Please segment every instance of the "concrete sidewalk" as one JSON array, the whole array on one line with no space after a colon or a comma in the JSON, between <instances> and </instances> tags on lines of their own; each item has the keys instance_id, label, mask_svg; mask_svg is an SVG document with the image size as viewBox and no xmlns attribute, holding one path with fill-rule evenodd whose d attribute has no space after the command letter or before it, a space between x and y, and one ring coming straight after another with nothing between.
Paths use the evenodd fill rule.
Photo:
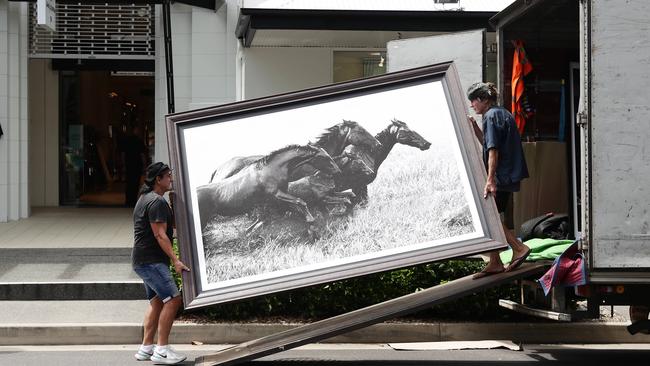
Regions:
<instances>
[{"instance_id":1,"label":"concrete sidewalk","mask_svg":"<svg viewBox=\"0 0 650 366\"><path fill-rule=\"evenodd\" d=\"M133 227L132 208L97 208L89 207L85 208L67 207L34 207L29 218L4 223L0 223L0 248L32 249L43 248L131 248L133 243Z\"/></svg>"}]
</instances>

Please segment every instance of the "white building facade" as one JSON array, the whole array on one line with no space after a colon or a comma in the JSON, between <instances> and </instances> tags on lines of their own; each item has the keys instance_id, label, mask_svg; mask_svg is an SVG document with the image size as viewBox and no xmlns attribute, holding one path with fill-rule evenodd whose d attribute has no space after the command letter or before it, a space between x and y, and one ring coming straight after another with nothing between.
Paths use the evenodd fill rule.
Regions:
<instances>
[{"instance_id":1,"label":"white building facade","mask_svg":"<svg viewBox=\"0 0 650 366\"><path fill-rule=\"evenodd\" d=\"M131 6L140 7L126 14L134 23L125 22L117 34L92 38L90 50L69 50L66 42L50 41L51 46L46 53L38 45L49 40L34 30L34 2L0 0L0 126L5 135L0 136L0 223L28 217L32 207L100 205L123 205L125 149L121 141L134 129L148 148L148 160L168 161L165 116L168 112L167 67L161 3L141 1L115 9L109 0L101 3L116 15ZM486 19L512 2L467 0L449 4L431 0L394 1L238 0L186 2L192 5L175 2L171 6L171 27L174 105L177 112L307 88L379 73L385 70L386 45L389 41L471 29L490 28ZM48 35L63 33L67 23L90 19L94 27L111 27L98 21L108 10L81 1L67 16L57 3L57 30ZM130 47L146 38L146 45L130 54L105 46L103 52L96 52L98 45L131 43ZM149 37L124 33L127 27L136 28L147 20L152 24L143 28Z\"/></svg>"}]
</instances>

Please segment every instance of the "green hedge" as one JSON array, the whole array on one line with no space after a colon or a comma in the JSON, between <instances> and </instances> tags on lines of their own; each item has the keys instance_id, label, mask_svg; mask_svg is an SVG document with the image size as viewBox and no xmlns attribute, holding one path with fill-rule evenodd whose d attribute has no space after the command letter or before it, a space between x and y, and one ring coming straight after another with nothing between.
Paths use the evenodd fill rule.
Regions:
<instances>
[{"instance_id":1,"label":"green hedge","mask_svg":"<svg viewBox=\"0 0 650 366\"><path fill-rule=\"evenodd\" d=\"M197 315L211 321L245 321L284 318L284 319L312 321L329 317L388 300L426 288L445 283L481 270L484 266L483 262L474 260L449 260L334 282L295 290L288 292L264 296L238 302L212 306L198 310L186 311L188 315ZM467 296L452 302L435 306L410 316L419 319L449 319L461 321L505 319L510 315L498 306L498 298L516 299L518 291L516 285L505 285L500 287Z\"/></svg>"}]
</instances>

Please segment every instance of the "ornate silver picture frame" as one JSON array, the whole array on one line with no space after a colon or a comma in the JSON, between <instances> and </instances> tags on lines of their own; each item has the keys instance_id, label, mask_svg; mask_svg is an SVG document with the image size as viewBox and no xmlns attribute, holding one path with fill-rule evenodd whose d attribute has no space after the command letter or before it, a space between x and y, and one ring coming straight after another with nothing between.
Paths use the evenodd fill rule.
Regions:
<instances>
[{"instance_id":1,"label":"ornate silver picture frame","mask_svg":"<svg viewBox=\"0 0 650 366\"><path fill-rule=\"evenodd\" d=\"M183 274L183 295L186 309L221 303L423 263L505 248L505 240L494 201L481 197L486 175L478 144L466 116L468 105L452 62L295 92L169 115L166 119L171 163L174 173L174 206L181 259L193 270Z\"/></svg>"}]
</instances>

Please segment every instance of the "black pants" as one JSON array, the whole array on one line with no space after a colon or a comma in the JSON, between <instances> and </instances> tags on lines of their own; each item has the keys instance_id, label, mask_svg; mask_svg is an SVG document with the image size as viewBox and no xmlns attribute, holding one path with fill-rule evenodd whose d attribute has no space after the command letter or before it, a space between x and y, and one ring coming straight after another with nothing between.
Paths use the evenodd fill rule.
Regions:
<instances>
[{"instance_id":1,"label":"black pants","mask_svg":"<svg viewBox=\"0 0 650 366\"><path fill-rule=\"evenodd\" d=\"M504 191L497 191L496 194L495 199L499 214L500 213L504 213L512 196L512 192Z\"/></svg>"}]
</instances>

